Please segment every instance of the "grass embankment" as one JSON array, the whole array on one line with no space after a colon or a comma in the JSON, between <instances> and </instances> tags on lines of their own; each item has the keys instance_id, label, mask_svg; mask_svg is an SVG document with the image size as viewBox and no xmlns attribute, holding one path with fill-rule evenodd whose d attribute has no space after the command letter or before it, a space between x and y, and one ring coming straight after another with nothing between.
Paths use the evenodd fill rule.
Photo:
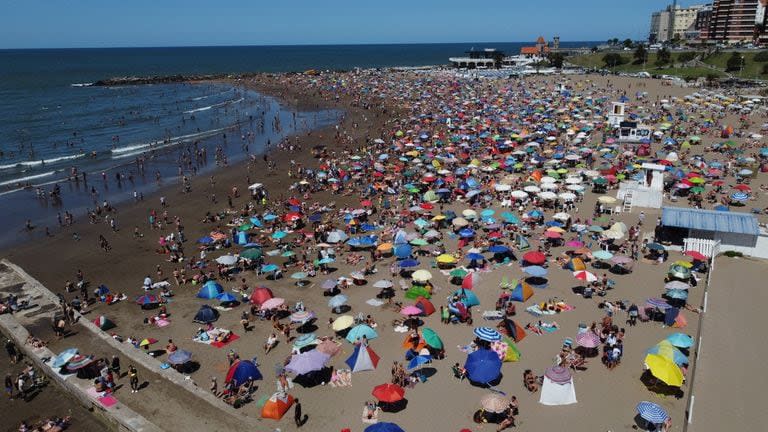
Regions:
<instances>
[{"instance_id":1,"label":"grass embankment","mask_svg":"<svg viewBox=\"0 0 768 432\"><path fill-rule=\"evenodd\" d=\"M616 72L633 73L644 71L654 75L667 75L676 76L687 79L693 79L710 75L714 75L720 77L725 76L724 69L725 63L730 53L724 53L723 67L716 64L706 62L720 69L718 70L710 69L704 66L688 67L684 67L679 60L679 56L683 53L671 53L671 64L660 67L656 65L657 57L657 52L649 52L647 61L644 63L635 63L632 51L619 53L623 59L623 63L614 67L607 67L603 59L606 53L593 53L585 55L581 55L567 58L567 62L589 68L608 69ZM762 68L762 64L758 63L758 68Z\"/></svg>"}]
</instances>

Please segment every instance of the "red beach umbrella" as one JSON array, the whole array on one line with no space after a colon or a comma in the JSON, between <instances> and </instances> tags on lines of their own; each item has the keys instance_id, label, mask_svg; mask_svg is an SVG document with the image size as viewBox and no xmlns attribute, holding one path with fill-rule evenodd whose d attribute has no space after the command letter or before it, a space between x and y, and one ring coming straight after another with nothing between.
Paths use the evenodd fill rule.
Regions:
<instances>
[{"instance_id":1,"label":"red beach umbrella","mask_svg":"<svg viewBox=\"0 0 768 432\"><path fill-rule=\"evenodd\" d=\"M543 264L546 260L545 254L537 251L531 251L523 255L523 260L531 264L538 265Z\"/></svg>"},{"instance_id":2,"label":"red beach umbrella","mask_svg":"<svg viewBox=\"0 0 768 432\"><path fill-rule=\"evenodd\" d=\"M686 251L685 254L686 255L694 259L694 260L703 261L707 260L706 256L697 251L689 250L691 251Z\"/></svg>"},{"instance_id":3,"label":"red beach umbrella","mask_svg":"<svg viewBox=\"0 0 768 432\"><path fill-rule=\"evenodd\" d=\"M402 387L394 384L386 383L373 388L372 395L382 402L390 403L397 402L403 399L405 391Z\"/></svg>"}]
</instances>

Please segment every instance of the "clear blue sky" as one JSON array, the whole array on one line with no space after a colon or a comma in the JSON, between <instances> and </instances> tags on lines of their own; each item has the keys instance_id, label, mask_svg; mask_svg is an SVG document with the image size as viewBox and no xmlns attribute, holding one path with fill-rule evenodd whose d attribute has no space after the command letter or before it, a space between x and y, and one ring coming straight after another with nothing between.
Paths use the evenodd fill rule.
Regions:
<instances>
[{"instance_id":1,"label":"clear blue sky","mask_svg":"<svg viewBox=\"0 0 768 432\"><path fill-rule=\"evenodd\" d=\"M612 37L642 39L647 37L651 11L667 6L672 0L347 0L72 0L0 0L0 48L95 47L234 45L480 42L532 41L540 34L548 37L560 35L562 40L604 40Z\"/></svg>"}]
</instances>

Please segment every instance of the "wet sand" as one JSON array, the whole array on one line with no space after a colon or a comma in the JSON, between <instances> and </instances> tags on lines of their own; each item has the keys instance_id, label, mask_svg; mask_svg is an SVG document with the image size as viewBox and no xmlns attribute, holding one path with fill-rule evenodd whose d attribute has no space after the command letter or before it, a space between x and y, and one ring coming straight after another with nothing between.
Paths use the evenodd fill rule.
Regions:
<instances>
[{"instance_id":1,"label":"wet sand","mask_svg":"<svg viewBox=\"0 0 768 432\"><path fill-rule=\"evenodd\" d=\"M65 279L74 279L78 267L94 287L104 282L113 292L124 291L130 300L141 293L141 281L146 274L154 275L155 265L161 264L166 276L175 268L154 252L160 232L147 228L148 208L159 209L159 194L167 196L170 214L181 216L186 227L188 256L196 255L192 242L215 228L199 222L208 210L223 208L227 193L234 184L246 195L246 177L265 184L275 200L289 197L286 188L292 182L281 173L265 177L265 164L259 159L249 171L244 163L216 173L216 186L212 189L207 177L194 179L191 194L183 196L174 185L140 203L120 206L121 231L112 234L106 225L79 224L43 242L22 245L7 252L7 256L55 292L62 292ZM642 400L651 400L665 407L673 417L675 431L680 431L687 398L656 397L640 381L644 351L677 329L664 328L658 323L644 323L627 330L624 359L615 370L609 371L596 359L589 359L588 370L576 373L574 380L579 404L563 407L546 407L538 404L538 395L525 392L521 378L525 368L540 374L552 361L566 337L574 338L579 323L590 323L603 317L597 298L589 300L574 295L570 289L577 284L569 272L550 267L550 287L537 291L529 303L559 297L577 308L545 319L557 321L562 329L546 335L529 334L518 346L523 355L519 363L506 363L500 389L520 400L519 428L527 430L558 430L566 423L572 431L632 430L635 404ZM473 425L472 414L479 408L478 401L487 391L453 379L450 366L467 358L456 347L472 341L472 327L464 325L442 325L436 315L425 319L426 325L438 331L446 346L447 358L432 365L438 373L427 382L407 391L408 409L397 414L382 413L381 421L394 421L409 431L429 430L452 431L465 427L475 430L494 431L494 425ZM389 382L389 367L393 360L402 360L402 334L392 332L391 321L400 315L390 309L369 307L364 301L374 296L377 289L365 285L347 290L353 313L372 314L379 324L379 336L370 346L383 358L376 371L353 374L353 388L296 388L290 392L301 400L310 422L301 430L335 431L345 427L361 432L360 414L363 402L371 399L370 391L374 385ZM179 347L191 351L202 368L191 376L199 385L207 387L209 376L216 375L221 383L227 368L226 349L220 350L190 341L197 326L191 319L202 302L194 297L197 285L178 288L170 306L172 325L161 329L145 326L140 320L150 314L129 301L110 307L100 305L88 315L89 319L104 313L119 325L114 331L124 336L156 337L162 346L171 337ZM255 87L296 104L348 109L342 129L354 135L358 144L367 135L378 137L388 117L379 109L366 110L350 107L351 100L328 101L277 80L266 78ZM257 322L254 332L242 335L238 310L223 313L216 325L232 329L243 337L229 346L245 358L258 357L265 380L260 382L257 398L274 392L273 365L282 361L289 350L284 341L267 356L260 347L272 328L267 323ZM298 288L287 278L272 283L250 272L245 276L249 286L266 285L290 304L298 300L319 314L317 335L331 335L325 324L330 314L320 284L326 278L318 275L309 286ZM647 298L660 295L667 266L638 262L630 276L613 276L618 286L605 298L641 303ZM477 291L481 301L481 309L475 312L475 325L484 325L479 311L493 309L502 276L512 280L523 276L518 264L514 264L483 275ZM306 151L314 145L325 144L334 149L333 127L302 138L303 153L269 153L284 168L292 158L311 167L316 163ZM452 288L446 277L432 270L437 291L432 300L437 307L442 304ZM657 81L644 81L651 96L672 94L685 95L692 90L660 86ZM755 267L732 268L718 261L718 277L733 278L740 272L759 275ZM312 201L358 204L357 196L342 197L321 193L312 196ZM289 413L280 423L265 422L266 431L278 426L284 431L296 430ZM580 207L581 217L590 215L597 196L589 192ZM109 254L98 250L95 237L103 233L114 247ZM160 406L168 395L149 390L141 396ZM340 258L331 277L337 277L361 268L345 266ZM353 348L344 341L343 350L331 363L340 367ZM522 325L535 320L520 303L516 319ZM388 275L389 259L378 264L379 274L368 279L371 283ZM689 325L684 331L696 335L698 323L696 315L686 311ZM635 224L639 212L637 208L633 214L618 214L615 220ZM651 231L658 212L646 210L646 231ZM212 416L224 416L201 401L191 401ZM695 306L701 304L701 290L694 289L689 302ZM614 86L624 86L637 80L610 78ZM258 417L258 411L252 403L242 409L251 416ZM132 226L138 226L145 237L134 240ZM39 337L51 338L50 331L41 325ZM221 203L212 206L209 193L215 192ZM608 79L590 76L590 80L606 86ZM75 229L83 239L76 243L69 235ZM697 371L697 380L710 371L703 367ZM535 83L552 82L553 78L531 79ZM455 240L447 240L448 250L455 250ZM245 196L234 201L237 208L247 200ZM764 194L754 206L767 205ZM446 207L461 212L462 203ZM616 323L623 327L624 314L619 314ZM67 343L55 342L52 349L63 348ZM705 384L697 385L697 395L704 391ZM77 340L88 348L87 336ZM670 261L683 257L673 251ZM356 129L351 126L356 122L364 126ZM556 256L565 249L552 249ZM228 290L236 283L224 283ZM697 416L705 409L698 405Z\"/></svg>"}]
</instances>

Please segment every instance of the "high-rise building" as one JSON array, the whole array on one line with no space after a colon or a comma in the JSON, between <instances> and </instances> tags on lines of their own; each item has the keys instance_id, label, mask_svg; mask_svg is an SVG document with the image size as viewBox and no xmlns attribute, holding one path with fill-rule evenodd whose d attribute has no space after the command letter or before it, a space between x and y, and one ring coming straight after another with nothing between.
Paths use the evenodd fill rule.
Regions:
<instances>
[{"instance_id":1,"label":"high-rise building","mask_svg":"<svg viewBox=\"0 0 768 432\"><path fill-rule=\"evenodd\" d=\"M706 7L703 5L696 5L685 7L678 6L676 0L672 5L661 11L654 12L651 17L651 26L649 39L652 43L661 42L667 42L674 39L682 40L697 37L698 33L694 30L698 12Z\"/></svg>"},{"instance_id":2,"label":"high-rise building","mask_svg":"<svg viewBox=\"0 0 768 432\"><path fill-rule=\"evenodd\" d=\"M766 15L765 11L768 1L764 0L714 0L707 39L713 41L730 43L737 42L764 42L768 41L765 34Z\"/></svg>"}]
</instances>

